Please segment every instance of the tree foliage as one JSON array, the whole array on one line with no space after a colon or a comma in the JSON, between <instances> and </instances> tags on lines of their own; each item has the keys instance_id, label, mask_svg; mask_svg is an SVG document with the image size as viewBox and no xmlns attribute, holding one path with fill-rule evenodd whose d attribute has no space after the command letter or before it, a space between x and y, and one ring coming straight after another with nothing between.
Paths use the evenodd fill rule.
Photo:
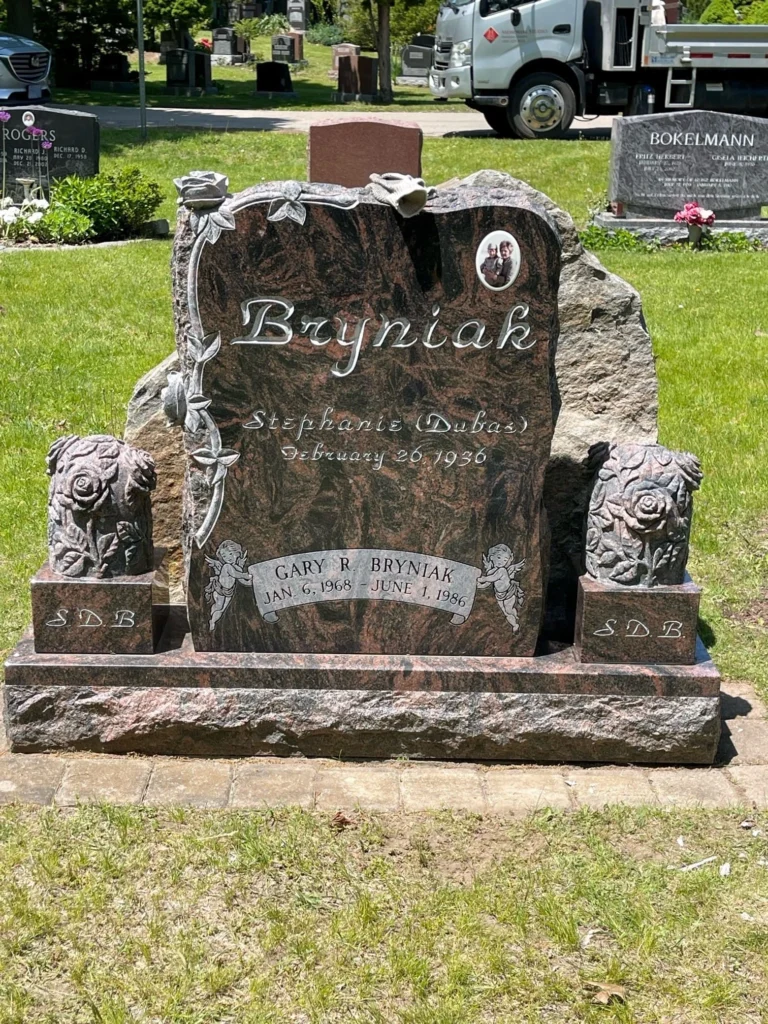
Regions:
<instances>
[{"instance_id":1,"label":"tree foliage","mask_svg":"<svg viewBox=\"0 0 768 1024\"><path fill-rule=\"evenodd\" d=\"M712 0L701 15L701 23L706 24L737 24L739 21L732 0Z\"/></svg>"},{"instance_id":2,"label":"tree foliage","mask_svg":"<svg viewBox=\"0 0 768 1024\"><path fill-rule=\"evenodd\" d=\"M60 85L78 85L88 83L102 56L109 53L130 51L136 44L135 3L131 0L34 0L34 21L35 39L53 52L56 81Z\"/></svg>"},{"instance_id":3,"label":"tree foliage","mask_svg":"<svg viewBox=\"0 0 768 1024\"><path fill-rule=\"evenodd\" d=\"M144 0L144 18L146 23L150 28L155 29L167 26L177 34L189 31L195 26L211 20L212 14L212 3L208 0Z\"/></svg>"}]
</instances>

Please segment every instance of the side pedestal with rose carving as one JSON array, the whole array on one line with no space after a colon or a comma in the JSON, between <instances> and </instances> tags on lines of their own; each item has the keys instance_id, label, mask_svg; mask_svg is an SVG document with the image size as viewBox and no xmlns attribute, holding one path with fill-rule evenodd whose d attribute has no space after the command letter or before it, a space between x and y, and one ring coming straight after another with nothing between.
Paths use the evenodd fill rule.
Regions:
<instances>
[{"instance_id":1,"label":"side pedestal with rose carving","mask_svg":"<svg viewBox=\"0 0 768 1024\"><path fill-rule=\"evenodd\" d=\"M589 505L586 542L586 575L580 577L576 623L576 646L582 663L626 663L652 665L694 665L697 657L697 623L701 592L686 572L692 513L692 494L699 486L703 475L697 458L689 453L672 451L659 445L626 444L600 448L592 453L599 467Z\"/></svg>"},{"instance_id":2,"label":"side pedestal with rose carving","mask_svg":"<svg viewBox=\"0 0 768 1024\"><path fill-rule=\"evenodd\" d=\"M150 455L106 434L85 437L66 436L53 443L46 460L50 481L48 505L49 560L31 581L34 648L37 654L152 655L163 625L168 591L163 587L153 551L150 493L155 487L155 467Z\"/></svg>"},{"instance_id":3,"label":"side pedestal with rose carving","mask_svg":"<svg viewBox=\"0 0 768 1024\"><path fill-rule=\"evenodd\" d=\"M209 756L284 755L506 760L712 763L719 740L719 674L702 645L691 647L699 591L685 578L692 493L702 477L695 458L653 445L617 445L593 453L599 472L592 498L576 642L545 633L549 541L544 488L559 404L555 357L562 255L558 227L545 210L502 182L448 186L431 197L422 182L395 180L396 192L293 182L266 183L231 196L224 175L194 171L177 182L181 207L172 260L178 360L162 398L165 415L184 432L184 510L179 525L186 561L185 604L172 609L156 644L150 628L161 607L150 591L152 466L147 457L110 437L65 438L51 449L50 566L35 581L36 633L18 644L6 666L5 711L11 750L69 749ZM583 493L591 469L573 466L573 487ZM126 645L141 620L144 644ZM142 614L128 615L141 591Z\"/></svg>"}]
</instances>

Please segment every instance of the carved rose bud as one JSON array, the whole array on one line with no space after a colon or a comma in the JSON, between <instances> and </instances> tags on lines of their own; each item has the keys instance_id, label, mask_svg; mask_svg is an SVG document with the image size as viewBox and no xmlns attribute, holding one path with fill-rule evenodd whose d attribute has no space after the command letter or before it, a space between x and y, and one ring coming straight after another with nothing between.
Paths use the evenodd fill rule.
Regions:
<instances>
[{"instance_id":1,"label":"carved rose bud","mask_svg":"<svg viewBox=\"0 0 768 1024\"><path fill-rule=\"evenodd\" d=\"M208 171L192 171L187 175L173 180L179 194L178 202L190 209L202 209L219 206L226 198L229 184L227 176L216 172Z\"/></svg>"},{"instance_id":2,"label":"carved rose bud","mask_svg":"<svg viewBox=\"0 0 768 1024\"><path fill-rule=\"evenodd\" d=\"M94 513L98 511L109 498L110 492L108 483L102 475L87 466L80 466L74 465L57 495L60 504L76 511Z\"/></svg>"},{"instance_id":3,"label":"carved rose bud","mask_svg":"<svg viewBox=\"0 0 768 1024\"><path fill-rule=\"evenodd\" d=\"M629 486L622 496L621 516L631 530L640 534L657 534L666 532L668 528L676 526L678 517L675 504L670 493L652 480L645 479Z\"/></svg>"},{"instance_id":4,"label":"carved rose bud","mask_svg":"<svg viewBox=\"0 0 768 1024\"><path fill-rule=\"evenodd\" d=\"M166 388L162 392L163 410L170 425L182 425L185 420L187 409L185 384L181 373L173 372L168 375L168 382Z\"/></svg>"}]
</instances>

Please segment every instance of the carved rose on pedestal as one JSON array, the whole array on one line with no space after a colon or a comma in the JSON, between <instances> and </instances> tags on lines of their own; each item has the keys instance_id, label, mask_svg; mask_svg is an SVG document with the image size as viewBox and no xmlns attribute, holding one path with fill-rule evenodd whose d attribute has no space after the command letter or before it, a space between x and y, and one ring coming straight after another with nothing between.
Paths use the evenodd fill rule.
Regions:
<instances>
[{"instance_id":1,"label":"carved rose on pedestal","mask_svg":"<svg viewBox=\"0 0 768 1024\"><path fill-rule=\"evenodd\" d=\"M603 445L597 454L605 457L594 485L589 508L586 545L586 568L590 576L603 582L645 587L682 584L687 561L692 511L692 492L699 488L702 477L700 463L694 455L686 452L675 452L658 445L625 444L612 446L606 451Z\"/></svg>"},{"instance_id":2,"label":"carved rose on pedestal","mask_svg":"<svg viewBox=\"0 0 768 1024\"><path fill-rule=\"evenodd\" d=\"M51 477L48 506L48 535L50 567L54 572L71 577L137 575L151 570L153 563L152 528L150 494L156 484L155 467L150 455L109 435L95 435L82 438L73 435L57 439L47 455L47 471Z\"/></svg>"}]
</instances>

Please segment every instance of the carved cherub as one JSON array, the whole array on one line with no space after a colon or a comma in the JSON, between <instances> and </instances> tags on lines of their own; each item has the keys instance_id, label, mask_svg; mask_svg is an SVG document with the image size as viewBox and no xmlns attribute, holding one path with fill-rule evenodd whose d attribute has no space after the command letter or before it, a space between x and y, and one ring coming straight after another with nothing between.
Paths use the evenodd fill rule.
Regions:
<instances>
[{"instance_id":1,"label":"carved cherub","mask_svg":"<svg viewBox=\"0 0 768 1024\"><path fill-rule=\"evenodd\" d=\"M514 576L525 567L525 559L515 564L512 550L505 544L498 544L489 548L487 556L483 556L484 573L477 580L478 589L485 589L492 585L498 603L514 632L519 632L518 614L525 598L524 591Z\"/></svg>"},{"instance_id":2,"label":"carved cherub","mask_svg":"<svg viewBox=\"0 0 768 1024\"><path fill-rule=\"evenodd\" d=\"M211 606L211 611L209 627L212 632L230 604L238 581L245 585L251 585L251 576L244 570L247 553L236 541L223 541L218 547L215 558L205 557L212 570L205 592L205 598Z\"/></svg>"}]
</instances>

